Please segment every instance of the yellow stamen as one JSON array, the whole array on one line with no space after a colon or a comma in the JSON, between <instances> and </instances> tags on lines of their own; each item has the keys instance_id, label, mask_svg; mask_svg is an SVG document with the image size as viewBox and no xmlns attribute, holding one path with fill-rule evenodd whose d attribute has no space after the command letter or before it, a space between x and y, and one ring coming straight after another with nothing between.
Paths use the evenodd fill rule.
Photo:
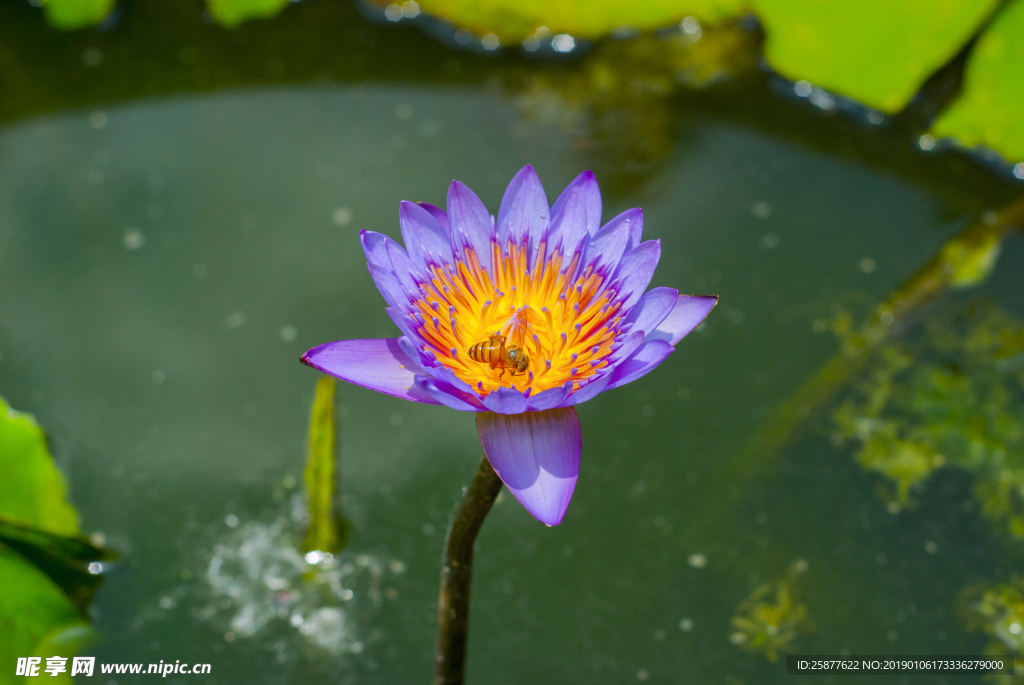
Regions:
<instances>
[{"instance_id":1,"label":"yellow stamen","mask_svg":"<svg viewBox=\"0 0 1024 685\"><path fill-rule=\"evenodd\" d=\"M512 387L535 394L571 381L576 388L607 364L620 318L620 304L611 301L615 294L601 288L605 277L588 267L570 282L581 256L576 251L564 270L561 251L548 252L545 243L541 243L532 272L527 275L528 256L521 246L510 242L506 250L492 248L490 274L483 269L473 249L465 249L463 258L452 268L431 267L431 281L422 285L422 295L413 305L426 323L415 325L430 352L459 378L485 396L501 387ZM511 368L490 368L489 364L471 359L467 349L478 342L486 342L497 332L506 336L506 347L521 346L530 358L526 372L520 374Z\"/></svg>"}]
</instances>

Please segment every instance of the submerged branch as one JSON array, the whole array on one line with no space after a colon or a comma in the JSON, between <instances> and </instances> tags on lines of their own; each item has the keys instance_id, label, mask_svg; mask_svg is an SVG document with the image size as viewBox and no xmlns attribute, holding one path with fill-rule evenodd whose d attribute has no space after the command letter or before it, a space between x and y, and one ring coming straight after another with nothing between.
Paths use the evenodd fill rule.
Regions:
<instances>
[{"instance_id":1,"label":"submerged branch","mask_svg":"<svg viewBox=\"0 0 1024 685\"><path fill-rule=\"evenodd\" d=\"M796 438L806 419L836 396L865 366L873 353L904 330L924 307L949 290L974 286L984 281L992 271L1004 238L1014 229L1024 229L1024 199L1019 199L994 215L988 212L944 244L936 255L885 301L876 306L871 316L858 332L843 344L843 348L819 369L816 374L773 414L756 435L739 462L739 470L746 471L765 464Z\"/></svg>"},{"instance_id":2,"label":"submerged branch","mask_svg":"<svg viewBox=\"0 0 1024 685\"><path fill-rule=\"evenodd\" d=\"M502 483L485 456L481 461L474 478L459 506L448 532L445 544L438 613L438 634L433 685L460 685L463 681L468 624L474 542L479 530L501 489Z\"/></svg>"}]
</instances>

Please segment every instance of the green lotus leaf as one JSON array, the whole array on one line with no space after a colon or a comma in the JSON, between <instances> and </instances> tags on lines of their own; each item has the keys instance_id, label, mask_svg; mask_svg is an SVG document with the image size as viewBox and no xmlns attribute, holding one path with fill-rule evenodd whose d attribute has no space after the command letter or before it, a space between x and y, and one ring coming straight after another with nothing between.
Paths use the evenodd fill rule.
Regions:
<instances>
[{"instance_id":1,"label":"green lotus leaf","mask_svg":"<svg viewBox=\"0 0 1024 685\"><path fill-rule=\"evenodd\" d=\"M1024 109L1024 2L1017 0L1005 8L995 19L992 25L980 38L967 65L964 89L960 98L935 121L932 134L937 137L955 137L967 146L985 146L1001 152L1008 159L1015 162L1024 161L1024 127L1021 123L1021 113Z\"/></svg>"},{"instance_id":2,"label":"green lotus leaf","mask_svg":"<svg viewBox=\"0 0 1024 685\"><path fill-rule=\"evenodd\" d=\"M0 545L0 634L3 638L0 642L0 685L25 681L14 674L18 657L42 656L41 666L45 669L46 657L59 656L68 657L67 672L52 681L70 683L71 657L93 638L94 632L65 594L41 571L18 554L4 545ZM42 672L42 667L39 674L50 681L52 677Z\"/></svg>"},{"instance_id":3,"label":"green lotus leaf","mask_svg":"<svg viewBox=\"0 0 1024 685\"><path fill-rule=\"evenodd\" d=\"M77 511L66 501L66 491L63 479L48 451L44 433L31 416L13 410L0 397L0 473L4 473L4 481L0 488L0 516L10 521L29 525L57 535L72 536L79 532Z\"/></svg>"},{"instance_id":4,"label":"green lotus leaf","mask_svg":"<svg viewBox=\"0 0 1024 685\"><path fill-rule=\"evenodd\" d=\"M275 16L289 4L289 0L207 0L207 9L215 21L228 28L233 28L248 20L269 18Z\"/></svg>"},{"instance_id":5,"label":"green lotus leaf","mask_svg":"<svg viewBox=\"0 0 1024 685\"><path fill-rule=\"evenodd\" d=\"M49 24L60 30L73 30L85 28L100 23L114 7L115 0L46 0L43 6L46 18Z\"/></svg>"},{"instance_id":6,"label":"green lotus leaf","mask_svg":"<svg viewBox=\"0 0 1024 685\"><path fill-rule=\"evenodd\" d=\"M755 11L763 23L766 35L765 56L773 68L787 78L806 81L888 113L901 110L931 75L955 55L986 20L998 4L998 0L929 0L923 1L861 0L854 2L827 0L753 0Z\"/></svg>"},{"instance_id":7,"label":"green lotus leaf","mask_svg":"<svg viewBox=\"0 0 1024 685\"><path fill-rule=\"evenodd\" d=\"M707 21L715 21L739 15L746 9L746 0L651 0L640 2L622 2L618 0L565 0L553 2L549 0L489 0L485 3L474 0L421 0L418 5L423 11L481 35L493 33L505 44L516 44L542 26L556 34L563 33L590 39L602 37L619 28L654 29L677 23L687 16L696 16Z\"/></svg>"}]
</instances>

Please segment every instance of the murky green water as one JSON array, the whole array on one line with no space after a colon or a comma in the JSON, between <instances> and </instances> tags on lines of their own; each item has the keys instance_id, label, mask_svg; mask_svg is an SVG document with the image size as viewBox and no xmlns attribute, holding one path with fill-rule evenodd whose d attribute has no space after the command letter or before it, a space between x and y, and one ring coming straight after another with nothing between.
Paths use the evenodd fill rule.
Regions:
<instances>
[{"instance_id":1,"label":"murky green water","mask_svg":"<svg viewBox=\"0 0 1024 685\"><path fill-rule=\"evenodd\" d=\"M484 87L363 84L226 90L48 114L6 124L0 139L0 393L45 425L87 532L100 531L124 557L99 590L94 618L103 640L91 651L101 662L177 660L213 664L213 683L426 682L431 668L440 555L446 523L481 454L472 416L389 398L346 385L339 387L344 505L354 536L336 564L339 587L316 595L304 589L287 545L302 530L295 503L315 373L297 362L302 350L328 340L395 335L357 245L363 227L398 236L397 207L402 198L442 203L452 177L470 184L494 211L512 173L531 162L553 198L577 172L603 162L559 124L525 120L515 101ZM930 484L918 510L891 515L847 450L831 446L828 416L813 420L809 438L754 469L737 466L743 448L762 421L836 350L837 342L811 325L842 305L860 314L898 285L985 202L946 201L927 184L752 128L680 109L678 143L664 164L626 194L605 194L605 218L634 205L644 207L646 236L662 239L663 257L652 284L721 295L721 305L656 374L579 407L585 450L579 486L564 524L547 530L506 495L490 516L479 539L468 675L474 683L784 683L784 668L730 642L732 614L752 590L802 559L801 596L817 629L799 640L804 653L977 653L986 638L965 632L957 594L972 583L1009 574L1018 556L973 509L967 477L946 473ZM1011 245L985 293L1018 310L1024 252Z\"/></svg>"}]
</instances>

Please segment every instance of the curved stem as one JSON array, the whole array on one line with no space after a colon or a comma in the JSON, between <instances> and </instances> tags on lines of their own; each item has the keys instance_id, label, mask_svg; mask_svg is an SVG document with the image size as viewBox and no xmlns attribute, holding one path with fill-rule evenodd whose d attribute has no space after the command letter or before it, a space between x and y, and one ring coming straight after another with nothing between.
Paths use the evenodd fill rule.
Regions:
<instances>
[{"instance_id":1,"label":"curved stem","mask_svg":"<svg viewBox=\"0 0 1024 685\"><path fill-rule=\"evenodd\" d=\"M459 685L463 683L468 625L474 541L485 518L501 489L502 483L485 456L481 461L476 473L457 510L446 537L438 610L438 634L433 685Z\"/></svg>"}]
</instances>

